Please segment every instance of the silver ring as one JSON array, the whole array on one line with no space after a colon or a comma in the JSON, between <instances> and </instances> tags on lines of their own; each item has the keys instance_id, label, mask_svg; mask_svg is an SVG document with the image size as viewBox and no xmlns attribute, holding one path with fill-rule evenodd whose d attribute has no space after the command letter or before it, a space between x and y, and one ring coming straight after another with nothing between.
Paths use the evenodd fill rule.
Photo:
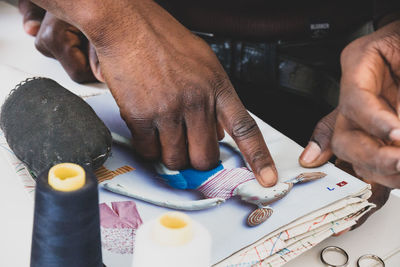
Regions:
<instances>
[{"instance_id":1,"label":"silver ring","mask_svg":"<svg viewBox=\"0 0 400 267\"><path fill-rule=\"evenodd\" d=\"M349 257L346 251L343 249L339 247L335 246L328 246L323 249L320 254L320 258L323 263L329 267L343 267L347 266L349 259ZM338 252L343 255L344 255L346 259L344 264L338 264L340 265L330 263L326 261L326 260L324 257L325 253L329 251L333 251Z\"/></svg>"},{"instance_id":2,"label":"silver ring","mask_svg":"<svg viewBox=\"0 0 400 267\"><path fill-rule=\"evenodd\" d=\"M362 260L367 259L372 259L376 261L376 263L380 263L382 267L385 267L385 264L383 260L378 256L371 254L367 254L362 256L357 260L357 267L361 267L360 263L361 263Z\"/></svg>"}]
</instances>

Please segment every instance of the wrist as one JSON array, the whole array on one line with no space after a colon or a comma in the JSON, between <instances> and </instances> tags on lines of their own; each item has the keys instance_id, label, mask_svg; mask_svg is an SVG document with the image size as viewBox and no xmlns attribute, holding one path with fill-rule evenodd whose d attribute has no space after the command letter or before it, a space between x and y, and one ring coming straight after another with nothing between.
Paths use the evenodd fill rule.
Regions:
<instances>
[{"instance_id":1,"label":"wrist","mask_svg":"<svg viewBox=\"0 0 400 267\"><path fill-rule=\"evenodd\" d=\"M164 42L180 30L172 30L178 22L166 11L152 0L128 0L126 1L114 1L119 3L113 4L111 8L103 10L94 14L81 23L82 27L81 29L96 49L97 52L104 55L108 55L124 53L134 53L139 49L146 49L151 44L155 45L156 40L163 36L165 37ZM118 14L111 17L110 14ZM126 2L124 5L119 2ZM170 29L168 32L164 29Z\"/></svg>"},{"instance_id":2,"label":"wrist","mask_svg":"<svg viewBox=\"0 0 400 267\"><path fill-rule=\"evenodd\" d=\"M112 0L110 1L106 1L108 4L96 9L92 12L85 14L85 16L80 16L78 23L80 28L96 49L100 49L111 46L117 43L121 46L121 41L133 42L136 40L130 40L131 36L139 37L141 29L144 23L143 10L143 3L152 2L147 0L140 0L116 1Z\"/></svg>"}]
</instances>

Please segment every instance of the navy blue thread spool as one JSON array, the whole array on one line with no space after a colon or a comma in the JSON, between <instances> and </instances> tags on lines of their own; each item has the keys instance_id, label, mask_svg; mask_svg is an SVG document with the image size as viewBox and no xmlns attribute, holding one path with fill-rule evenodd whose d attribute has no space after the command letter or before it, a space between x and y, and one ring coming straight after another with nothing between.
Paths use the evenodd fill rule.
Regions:
<instances>
[{"instance_id":1,"label":"navy blue thread spool","mask_svg":"<svg viewBox=\"0 0 400 267\"><path fill-rule=\"evenodd\" d=\"M66 192L54 189L49 183L48 175L49 169L42 173L37 179L37 184L35 196L35 209L32 239L31 262L31 267L103 267L102 260L98 200L97 179L91 171L84 169L86 176L83 186L78 189ZM67 179L75 174L67 173L63 179Z\"/></svg>"}]
</instances>

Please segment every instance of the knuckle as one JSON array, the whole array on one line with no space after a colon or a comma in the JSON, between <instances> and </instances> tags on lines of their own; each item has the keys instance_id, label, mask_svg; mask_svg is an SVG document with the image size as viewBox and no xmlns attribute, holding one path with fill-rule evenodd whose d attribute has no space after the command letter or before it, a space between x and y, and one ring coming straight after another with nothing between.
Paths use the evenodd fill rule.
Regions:
<instances>
[{"instance_id":1,"label":"knuckle","mask_svg":"<svg viewBox=\"0 0 400 267\"><path fill-rule=\"evenodd\" d=\"M222 104L233 97L234 95L234 91L228 78L223 76L224 75L217 75L215 76L217 77L212 80L212 87L214 88L215 94L215 99Z\"/></svg>"},{"instance_id":2,"label":"knuckle","mask_svg":"<svg viewBox=\"0 0 400 267\"><path fill-rule=\"evenodd\" d=\"M267 153L263 150L259 149L257 149L253 151L250 151L248 159L250 165L252 166L256 166L257 169L254 171L259 172L264 166L272 164L271 159Z\"/></svg>"},{"instance_id":3,"label":"knuckle","mask_svg":"<svg viewBox=\"0 0 400 267\"><path fill-rule=\"evenodd\" d=\"M355 58L352 56L356 53L357 55L360 51L365 51L365 45L371 43L369 42L365 42L366 38L364 36L353 41L345 47L342 51L340 55L340 60L342 63L347 61L347 60Z\"/></svg>"},{"instance_id":4,"label":"knuckle","mask_svg":"<svg viewBox=\"0 0 400 267\"><path fill-rule=\"evenodd\" d=\"M91 75L86 71L82 71L74 69L73 70L68 72L69 75L72 80L78 83L83 83L91 81Z\"/></svg>"},{"instance_id":5,"label":"knuckle","mask_svg":"<svg viewBox=\"0 0 400 267\"><path fill-rule=\"evenodd\" d=\"M346 61L349 56L350 55L352 54L354 43L350 43L352 44L347 45L342 51L340 55L340 62L342 62L342 63Z\"/></svg>"},{"instance_id":6,"label":"knuckle","mask_svg":"<svg viewBox=\"0 0 400 267\"><path fill-rule=\"evenodd\" d=\"M197 87L192 87L185 93L184 98L184 106L185 110L192 111L197 111L204 110L207 105L207 99L203 94L203 90Z\"/></svg>"},{"instance_id":7,"label":"knuckle","mask_svg":"<svg viewBox=\"0 0 400 267\"><path fill-rule=\"evenodd\" d=\"M151 162L157 161L159 158L159 153L150 151L138 151L138 154L145 160Z\"/></svg>"},{"instance_id":8,"label":"knuckle","mask_svg":"<svg viewBox=\"0 0 400 267\"><path fill-rule=\"evenodd\" d=\"M325 119L319 121L314 131L312 139L313 139L322 146L327 146L331 141L333 133L334 127L332 123Z\"/></svg>"},{"instance_id":9,"label":"knuckle","mask_svg":"<svg viewBox=\"0 0 400 267\"><path fill-rule=\"evenodd\" d=\"M219 150L217 144L216 144L215 148L209 148L203 151L197 151L190 153L190 163L193 168L204 171L209 170L216 167L218 165L219 159Z\"/></svg>"},{"instance_id":10,"label":"knuckle","mask_svg":"<svg viewBox=\"0 0 400 267\"><path fill-rule=\"evenodd\" d=\"M55 36L56 34L53 27L52 26L44 25L43 25L39 35L38 34L38 39L40 39L40 42L49 46L53 45L55 42Z\"/></svg>"},{"instance_id":11,"label":"knuckle","mask_svg":"<svg viewBox=\"0 0 400 267\"><path fill-rule=\"evenodd\" d=\"M187 168L187 160L179 155L171 155L169 156L164 158L163 161L164 165L169 169L174 170L180 170L185 168L186 166Z\"/></svg>"},{"instance_id":12,"label":"knuckle","mask_svg":"<svg viewBox=\"0 0 400 267\"><path fill-rule=\"evenodd\" d=\"M125 121L131 132L134 138L134 139L138 140L138 138L144 139L143 138L143 137L147 137L147 135L153 133L155 129L155 124L154 120L150 117L139 115L133 111L130 111L126 112L120 112L121 116L121 118Z\"/></svg>"},{"instance_id":13,"label":"knuckle","mask_svg":"<svg viewBox=\"0 0 400 267\"><path fill-rule=\"evenodd\" d=\"M63 65L66 71L72 80L78 83L83 83L95 81L95 79L91 70L91 69L84 65L80 65L74 66L63 64L65 65Z\"/></svg>"},{"instance_id":14,"label":"knuckle","mask_svg":"<svg viewBox=\"0 0 400 267\"><path fill-rule=\"evenodd\" d=\"M217 165L218 160L217 159L207 158L207 157L203 159L195 159L191 158L190 161L192 167L198 170L204 171L209 170L213 168Z\"/></svg>"},{"instance_id":15,"label":"knuckle","mask_svg":"<svg viewBox=\"0 0 400 267\"><path fill-rule=\"evenodd\" d=\"M211 79L211 84L215 91L223 90L227 90L226 89L231 87L230 81L226 75L216 72L213 76L212 81Z\"/></svg>"},{"instance_id":16,"label":"knuckle","mask_svg":"<svg viewBox=\"0 0 400 267\"><path fill-rule=\"evenodd\" d=\"M325 136L331 136L333 132L334 128L333 124L330 122L326 120L323 120L319 122L316 127L317 132Z\"/></svg>"},{"instance_id":17,"label":"knuckle","mask_svg":"<svg viewBox=\"0 0 400 267\"><path fill-rule=\"evenodd\" d=\"M257 125L255 121L251 116L247 114L243 114L233 121L231 133L232 137L237 140L245 139L250 138L258 134L259 130Z\"/></svg>"},{"instance_id":18,"label":"knuckle","mask_svg":"<svg viewBox=\"0 0 400 267\"><path fill-rule=\"evenodd\" d=\"M45 55L49 54L48 53L47 49L45 45L42 37L40 33L39 31L39 33L35 39L34 44L36 49L41 53Z\"/></svg>"},{"instance_id":19,"label":"knuckle","mask_svg":"<svg viewBox=\"0 0 400 267\"><path fill-rule=\"evenodd\" d=\"M130 117L128 121L129 121L129 125L131 125L138 131L142 132L146 134L146 133L154 131L154 125L153 120L145 118L131 117Z\"/></svg>"},{"instance_id":20,"label":"knuckle","mask_svg":"<svg viewBox=\"0 0 400 267\"><path fill-rule=\"evenodd\" d=\"M387 51L385 50L392 51L396 51L400 49L400 43L399 45L400 38L400 34L396 31L392 31L391 34L387 34L384 38L381 39L378 45L378 48L382 51Z\"/></svg>"}]
</instances>

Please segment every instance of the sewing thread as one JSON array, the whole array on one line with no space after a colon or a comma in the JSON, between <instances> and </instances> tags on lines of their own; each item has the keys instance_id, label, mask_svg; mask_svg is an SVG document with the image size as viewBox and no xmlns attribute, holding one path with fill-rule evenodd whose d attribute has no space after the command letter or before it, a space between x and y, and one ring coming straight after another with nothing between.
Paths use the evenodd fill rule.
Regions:
<instances>
[{"instance_id":1,"label":"sewing thread","mask_svg":"<svg viewBox=\"0 0 400 267\"><path fill-rule=\"evenodd\" d=\"M102 261L100 231L97 180L93 173L85 168L86 178L85 184L80 188L76 190L67 192L56 190L49 185L48 180L48 169L37 178L37 184L35 196L35 210L32 240L31 261L31 267L89 267L103 267Z\"/></svg>"}]
</instances>

